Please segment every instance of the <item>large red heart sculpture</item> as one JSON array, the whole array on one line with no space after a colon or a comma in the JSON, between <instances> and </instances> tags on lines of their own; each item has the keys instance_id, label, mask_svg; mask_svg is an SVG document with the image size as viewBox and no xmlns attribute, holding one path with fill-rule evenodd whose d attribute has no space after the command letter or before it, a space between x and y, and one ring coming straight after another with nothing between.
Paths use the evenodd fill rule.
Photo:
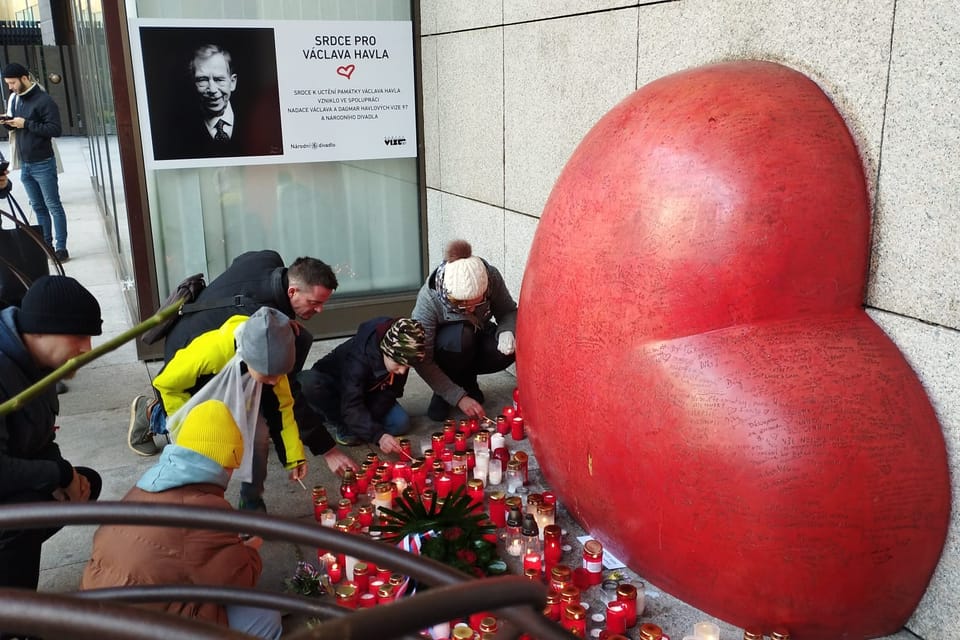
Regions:
<instances>
[{"instance_id":1,"label":"large red heart sculpture","mask_svg":"<svg viewBox=\"0 0 960 640\"><path fill-rule=\"evenodd\" d=\"M950 505L948 470L943 434L922 385L897 348L863 311L870 228L868 199L860 158L844 122L824 93L808 78L779 64L748 61L703 67L666 77L639 89L601 119L578 146L553 189L535 236L523 281L518 329L518 380L535 450L548 480L577 519L629 565L662 588L710 614L740 626L787 627L798 640L876 637L893 633L907 621L927 586L945 541Z\"/></svg>"}]
</instances>

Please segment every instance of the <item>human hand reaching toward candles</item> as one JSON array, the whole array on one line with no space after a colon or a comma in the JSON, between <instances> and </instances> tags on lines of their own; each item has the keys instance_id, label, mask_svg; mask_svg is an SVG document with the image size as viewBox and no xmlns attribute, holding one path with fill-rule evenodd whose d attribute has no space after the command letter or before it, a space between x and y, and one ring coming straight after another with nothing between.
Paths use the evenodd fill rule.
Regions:
<instances>
[{"instance_id":1,"label":"human hand reaching toward candles","mask_svg":"<svg viewBox=\"0 0 960 640\"><path fill-rule=\"evenodd\" d=\"M503 331L498 338L498 351L504 355L510 355L514 353L515 349L515 334L511 331Z\"/></svg>"},{"instance_id":2,"label":"human hand reaching toward candles","mask_svg":"<svg viewBox=\"0 0 960 640\"><path fill-rule=\"evenodd\" d=\"M385 433L379 438L378 445L382 452L386 454L393 453L401 453L399 442L394 436Z\"/></svg>"}]
</instances>

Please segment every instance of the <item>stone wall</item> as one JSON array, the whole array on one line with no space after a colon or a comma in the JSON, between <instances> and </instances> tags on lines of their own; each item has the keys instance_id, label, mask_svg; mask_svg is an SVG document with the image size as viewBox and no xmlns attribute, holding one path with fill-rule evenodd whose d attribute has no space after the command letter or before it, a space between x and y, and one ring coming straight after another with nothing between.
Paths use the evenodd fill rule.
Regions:
<instances>
[{"instance_id":1,"label":"stone wall","mask_svg":"<svg viewBox=\"0 0 960 640\"><path fill-rule=\"evenodd\" d=\"M775 61L799 70L815 80L834 101L857 140L869 184L874 218L870 275L865 301L869 313L901 348L925 384L943 427L953 470L960 466L960 172L955 165L960 153L960 17L953 0L856 2L852 1L682 0L663 2L631 2L612 0L420 0L424 127L430 264L438 263L446 239L463 236L473 241L475 252L501 266L510 289L518 295L528 253L540 215L557 175L582 137L603 114L638 87L672 72L717 61L749 58ZM960 531L953 526L940 565L908 628L928 640L957 637L952 621L960 605ZM960 475L954 473L954 506L960 498Z\"/></svg>"}]
</instances>

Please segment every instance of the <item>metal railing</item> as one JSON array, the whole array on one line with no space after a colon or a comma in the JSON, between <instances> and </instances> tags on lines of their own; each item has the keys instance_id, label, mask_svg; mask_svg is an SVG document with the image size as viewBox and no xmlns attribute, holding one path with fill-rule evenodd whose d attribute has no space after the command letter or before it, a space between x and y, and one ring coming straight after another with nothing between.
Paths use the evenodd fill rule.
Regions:
<instances>
[{"instance_id":1,"label":"metal railing","mask_svg":"<svg viewBox=\"0 0 960 640\"><path fill-rule=\"evenodd\" d=\"M331 602L259 590L189 585L122 587L65 594L41 593L19 589L0 589L0 629L15 628L20 632L53 638L66 637L78 640L125 638L166 640L252 637L229 629L158 611L136 608L124 603L206 601L253 606L306 614L323 620L321 624L285 635L291 639L357 640L414 637L419 630L480 611L490 611L503 621L496 638L513 640L524 630L542 640L568 640L574 636L542 615L546 594L544 585L516 576L476 580L439 562L366 537L340 532L335 529L259 513L213 510L189 506L111 502L18 504L0 506L0 529L45 528L68 525L117 524L182 527L247 533L271 539L324 548L364 558L434 587L394 603L352 611L335 606Z\"/></svg>"}]
</instances>

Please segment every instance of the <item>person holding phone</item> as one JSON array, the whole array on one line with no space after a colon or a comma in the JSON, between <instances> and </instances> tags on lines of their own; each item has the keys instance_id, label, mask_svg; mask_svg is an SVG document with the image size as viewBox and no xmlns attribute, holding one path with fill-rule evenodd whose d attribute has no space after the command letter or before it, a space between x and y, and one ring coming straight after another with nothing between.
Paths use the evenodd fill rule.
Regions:
<instances>
[{"instance_id":1,"label":"person holding phone","mask_svg":"<svg viewBox=\"0 0 960 640\"><path fill-rule=\"evenodd\" d=\"M56 258L62 263L70 259L67 249L67 219L60 199L56 160L52 139L62 134L62 129L59 108L53 99L36 83L31 80L28 69L18 63L10 63L3 70L3 78L12 95L10 111L1 123L16 136L16 150L21 162L21 182L43 232L44 240L53 248Z\"/></svg>"}]
</instances>

